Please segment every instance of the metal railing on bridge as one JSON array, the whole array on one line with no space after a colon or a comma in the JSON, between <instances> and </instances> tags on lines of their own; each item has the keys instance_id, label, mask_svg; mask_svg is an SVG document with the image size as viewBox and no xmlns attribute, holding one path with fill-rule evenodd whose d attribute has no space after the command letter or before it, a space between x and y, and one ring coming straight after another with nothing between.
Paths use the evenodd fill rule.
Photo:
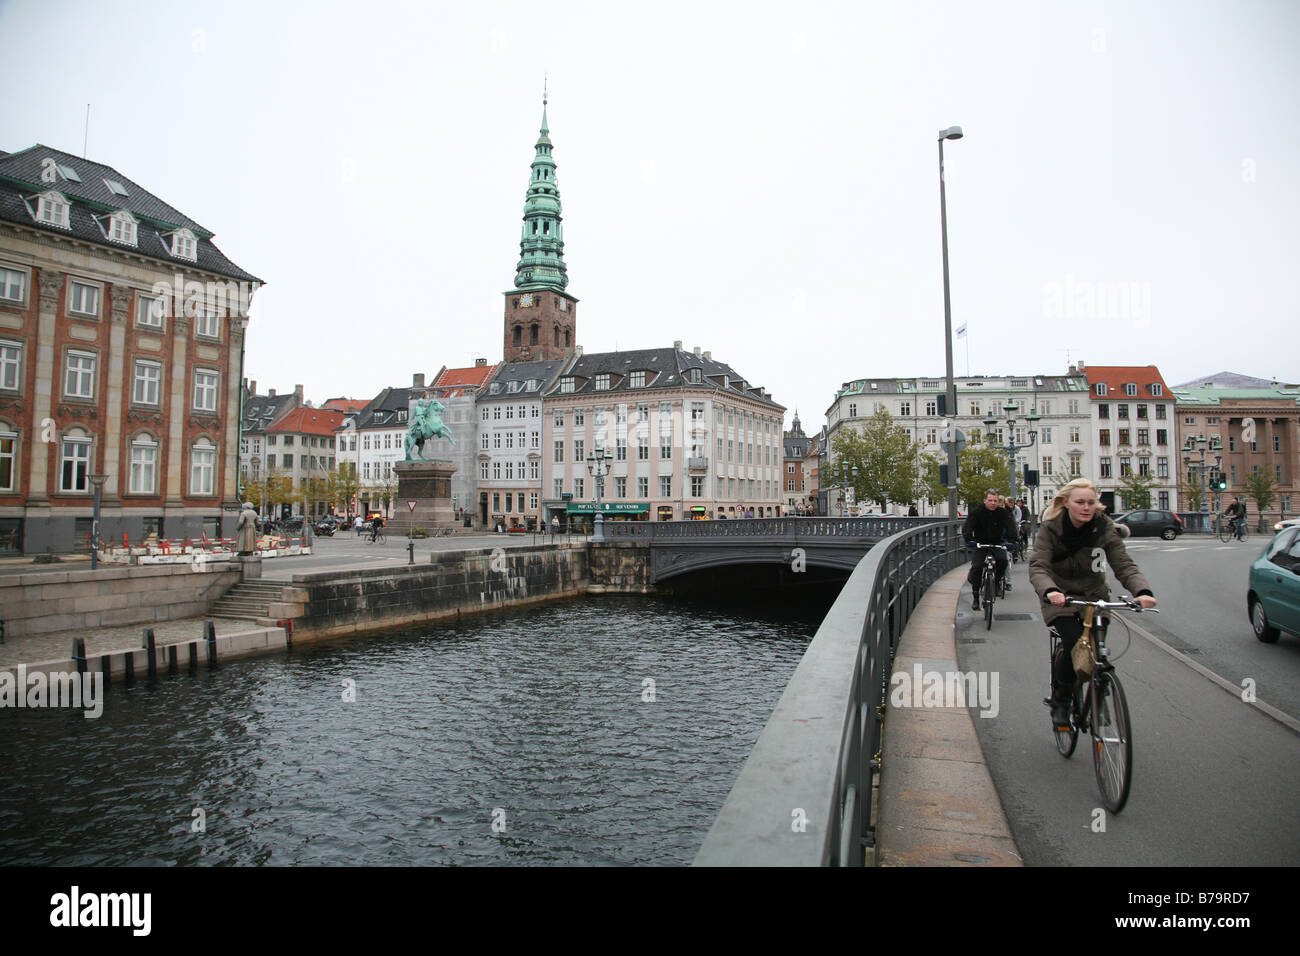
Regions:
<instances>
[{"instance_id":1,"label":"metal railing on bridge","mask_svg":"<svg viewBox=\"0 0 1300 956\"><path fill-rule=\"evenodd\" d=\"M808 538L814 536L880 539L902 531L945 521L942 517L881 516L854 517L789 517L722 520L688 520L661 522L613 521L604 523L606 539L621 540L704 539L710 538L770 537Z\"/></svg>"},{"instance_id":2,"label":"metal railing on bridge","mask_svg":"<svg viewBox=\"0 0 1300 956\"><path fill-rule=\"evenodd\" d=\"M968 559L960 522L931 522L898 532L875 545L858 564L807 649L696 858L695 865L859 866L864 860L864 847L875 844L870 819L874 773L879 765L882 720L893 656L908 620L928 586Z\"/></svg>"}]
</instances>

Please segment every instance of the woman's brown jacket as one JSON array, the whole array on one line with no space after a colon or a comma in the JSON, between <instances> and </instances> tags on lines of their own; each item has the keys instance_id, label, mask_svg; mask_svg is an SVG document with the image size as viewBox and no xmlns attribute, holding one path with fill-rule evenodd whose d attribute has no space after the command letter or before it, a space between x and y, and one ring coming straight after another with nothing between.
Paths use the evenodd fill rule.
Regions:
<instances>
[{"instance_id":1,"label":"woman's brown jacket","mask_svg":"<svg viewBox=\"0 0 1300 956\"><path fill-rule=\"evenodd\" d=\"M1063 539L1063 522L1068 521L1068 513L1063 510L1058 516L1042 522L1035 539L1029 570L1031 583L1041 600L1049 589L1060 590L1068 596L1091 600L1110 599L1102 557L1107 561L1118 579L1133 597L1151 592L1150 586L1127 551L1113 521L1100 511L1094 515L1091 532L1086 532L1080 543L1073 552L1067 552ZM1076 613L1076 609L1045 604L1041 609L1045 623L1050 625L1056 618Z\"/></svg>"}]
</instances>

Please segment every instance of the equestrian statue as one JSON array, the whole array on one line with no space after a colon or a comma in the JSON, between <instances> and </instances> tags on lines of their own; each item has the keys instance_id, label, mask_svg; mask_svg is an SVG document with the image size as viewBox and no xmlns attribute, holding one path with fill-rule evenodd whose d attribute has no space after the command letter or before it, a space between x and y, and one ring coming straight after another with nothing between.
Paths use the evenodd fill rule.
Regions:
<instances>
[{"instance_id":1,"label":"equestrian statue","mask_svg":"<svg viewBox=\"0 0 1300 956\"><path fill-rule=\"evenodd\" d=\"M428 460L423 454L423 447L426 440L435 437L445 437L455 445L450 428L442 422L441 413L446 410L444 405L435 399L421 399L416 401L412 409L410 424L405 439L405 461Z\"/></svg>"}]
</instances>

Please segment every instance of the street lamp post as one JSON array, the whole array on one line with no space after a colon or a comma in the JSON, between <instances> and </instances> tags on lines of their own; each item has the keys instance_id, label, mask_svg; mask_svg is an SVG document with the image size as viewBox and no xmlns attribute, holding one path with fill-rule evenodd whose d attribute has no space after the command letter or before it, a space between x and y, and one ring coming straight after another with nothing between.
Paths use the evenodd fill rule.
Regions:
<instances>
[{"instance_id":1,"label":"street lamp post","mask_svg":"<svg viewBox=\"0 0 1300 956\"><path fill-rule=\"evenodd\" d=\"M100 535L101 505L101 490L107 479L107 475L101 474L92 474L88 476L93 488L93 509L91 543L91 570L96 570L98 565L98 547Z\"/></svg>"},{"instance_id":2,"label":"street lamp post","mask_svg":"<svg viewBox=\"0 0 1300 956\"><path fill-rule=\"evenodd\" d=\"M944 305L946 372L946 395L947 413L954 422L957 413L956 404L956 391L953 368L953 354L946 217L946 192L944 172L943 145L945 139L960 139L963 135L962 129L956 125L940 131L938 135L941 218L942 260ZM955 519L957 515L958 496L957 475L957 448L951 445L948 450L948 519Z\"/></svg>"},{"instance_id":3,"label":"street lamp post","mask_svg":"<svg viewBox=\"0 0 1300 956\"><path fill-rule=\"evenodd\" d=\"M1194 438L1189 436L1182 450L1184 454L1183 461L1186 470L1199 472L1201 492L1199 510L1204 515L1208 515L1208 498L1206 484L1206 472L1211 469L1206 463L1206 449L1208 442L1204 435L1199 435ZM1190 454L1194 451L1199 451L1200 464L1192 464ZM1216 454L1214 470L1221 468L1222 456ZM1203 519L1203 530L1207 532L1209 523L1207 519Z\"/></svg>"},{"instance_id":4,"label":"street lamp post","mask_svg":"<svg viewBox=\"0 0 1300 956\"><path fill-rule=\"evenodd\" d=\"M854 465L851 470L841 469L842 478L841 482L842 488L841 507L842 517L847 517L847 497L850 487L856 489L856 482L859 472L858 466Z\"/></svg>"},{"instance_id":5,"label":"street lamp post","mask_svg":"<svg viewBox=\"0 0 1300 956\"><path fill-rule=\"evenodd\" d=\"M1028 431L1029 442L1020 444L1015 443L1015 428L1016 422L1015 413L1019 408L1018 404L1008 399L1003 408L1006 414L1006 423L1008 430L1006 442L1002 447L1007 452L1009 463L1011 496L1014 501L1016 494L1016 482L1015 467L1016 457L1019 452L1036 445L1038 415L1032 409L1025 417L1030 427ZM992 433L999 421L991 416L983 421L988 432Z\"/></svg>"},{"instance_id":6,"label":"street lamp post","mask_svg":"<svg viewBox=\"0 0 1300 956\"><path fill-rule=\"evenodd\" d=\"M594 520L594 530L593 541L604 542L603 525L603 510L602 503L603 479L608 474L612 458L602 446L596 444L592 453L586 460L589 473L595 482L596 496L596 510Z\"/></svg>"}]
</instances>

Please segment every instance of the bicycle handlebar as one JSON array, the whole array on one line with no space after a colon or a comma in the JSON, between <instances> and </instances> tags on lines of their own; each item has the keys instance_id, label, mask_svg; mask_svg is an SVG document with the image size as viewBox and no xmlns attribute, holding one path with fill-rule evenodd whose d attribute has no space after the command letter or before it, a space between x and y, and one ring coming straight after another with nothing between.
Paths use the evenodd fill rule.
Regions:
<instances>
[{"instance_id":1,"label":"bicycle handlebar","mask_svg":"<svg viewBox=\"0 0 1300 956\"><path fill-rule=\"evenodd\" d=\"M1140 613L1145 611L1159 613L1159 608L1145 608L1136 600L1125 595L1120 595L1120 600L1116 602L1110 602L1102 600L1090 601L1067 597L1065 606L1093 607L1099 610L1119 609L1130 610ZM1050 603L1046 599L1043 603Z\"/></svg>"}]
</instances>

